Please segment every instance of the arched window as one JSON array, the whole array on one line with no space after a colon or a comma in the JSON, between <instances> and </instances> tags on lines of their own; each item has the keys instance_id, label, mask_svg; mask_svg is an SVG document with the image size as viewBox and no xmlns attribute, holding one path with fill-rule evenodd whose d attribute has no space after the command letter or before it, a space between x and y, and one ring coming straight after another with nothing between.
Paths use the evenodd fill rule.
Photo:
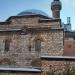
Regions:
<instances>
[{"instance_id":1,"label":"arched window","mask_svg":"<svg viewBox=\"0 0 75 75\"><path fill-rule=\"evenodd\" d=\"M41 41L42 40L39 39L35 40L35 51L36 51L40 52L41 50Z\"/></svg>"}]
</instances>

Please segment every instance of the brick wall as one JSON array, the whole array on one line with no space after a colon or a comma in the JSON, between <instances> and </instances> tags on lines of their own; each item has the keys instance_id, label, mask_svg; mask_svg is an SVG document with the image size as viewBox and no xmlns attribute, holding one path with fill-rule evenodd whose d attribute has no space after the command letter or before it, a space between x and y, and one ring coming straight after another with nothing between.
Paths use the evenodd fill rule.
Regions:
<instances>
[{"instance_id":1,"label":"brick wall","mask_svg":"<svg viewBox=\"0 0 75 75\"><path fill-rule=\"evenodd\" d=\"M64 56L75 56L75 40L71 39L73 40L68 40L70 39L66 40L65 38L64 43Z\"/></svg>"}]
</instances>

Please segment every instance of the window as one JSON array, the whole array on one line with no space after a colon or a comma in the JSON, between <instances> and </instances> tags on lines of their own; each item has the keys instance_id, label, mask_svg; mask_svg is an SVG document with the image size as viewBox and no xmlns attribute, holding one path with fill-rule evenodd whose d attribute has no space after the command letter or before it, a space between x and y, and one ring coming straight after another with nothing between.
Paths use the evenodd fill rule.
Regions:
<instances>
[{"instance_id":1,"label":"window","mask_svg":"<svg viewBox=\"0 0 75 75\"><path fill-rule=\"evenodd\" d=\"M29 51L31 51L31 46L27 47L29 48Z\"/></svg>"},{"instance_id":2,"label":"window","mask_svg":"<svg viewBox=\"0 0 75 75\"><path fill-rule=\"evenodd\" d=\"M39 39L35 40L35 51L36 51L40 52L41 50L41 41L42 40Z\"/></svg>"},{"instance_id":3,"label":"window","mask_svg":"<svg viewBox=\"0 0 75 75\"><path fill-rule=\"evenodd\" d=\"M4 52L5 47L5 43L2 38L0 41L0 52Z\"/></svg>"},{"instance_id":4,"label":"window","mask_svg":"<svg viewBox=\"0 0 75 75\"><path fill-rule=\"evenodd\" d=\"M9 51L10 44L10 40L9 39L5 39L5 51Z\"/></svg>"}]
</instances>

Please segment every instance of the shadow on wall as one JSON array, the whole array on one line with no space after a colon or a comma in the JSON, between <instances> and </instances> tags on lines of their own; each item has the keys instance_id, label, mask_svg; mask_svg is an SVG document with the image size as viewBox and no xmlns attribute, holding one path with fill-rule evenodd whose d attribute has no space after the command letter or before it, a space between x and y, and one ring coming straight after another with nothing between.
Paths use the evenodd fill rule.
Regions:
<instances>
[{"instance_id":1,"label":"shadow on wall","mask_svg":"<svg viewBox=\"0 0 75 75\"><path fill-rule=\"evenodd\" d=\"M15 65L16 63L16 62L11 60L8 58L4 58L0 60L0 65L7 65L5 66Z\"/></svg>"},{"instance_id":2,"label":"shadow on wall","mask_svg":"<svg viewBox=\"0 0 75 75\"><path fill-rule=\"evenodd\" d=\"M41 59L40 58L36 58L34 59L33 59L31 63L32 67L41 67Z\"/></svg>"}]
</instances>

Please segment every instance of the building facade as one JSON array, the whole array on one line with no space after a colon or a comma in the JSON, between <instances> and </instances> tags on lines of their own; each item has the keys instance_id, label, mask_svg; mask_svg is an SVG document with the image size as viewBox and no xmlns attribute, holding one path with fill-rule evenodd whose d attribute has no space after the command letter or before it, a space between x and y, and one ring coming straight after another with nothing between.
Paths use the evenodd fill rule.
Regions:
<instances>
[{"instance_id":1,"label":"building facade","mask_svg":"<svg viewBox=\"0 0 75 75\"><path fill-rule=\"evenodd\" d=\"M63 68L63 65L68 61L69 63L70 59L71 59L72 62L70 63L72 67L73 65L74 67L75 61L74 63L75 58L73 56L72 58L66 57L63 56L64 48L64 31L61 26L60 12L61 8L61 2L58 0L53 0L52 4L51 5L52 12L53 14L53 18L52 18L48 16L43 12L39 10L30 10L24 11L20 13L16 16L12 16L8 18L5 22L0 22L0 74L3 75L42 75L40 74L45 75L45 74L47 70L48 72L50 64L52 66L56 65L55 66L56 70L57 69L59 68L61 71L60 66L61 64Z\"/></svg>"}]
</instances>

